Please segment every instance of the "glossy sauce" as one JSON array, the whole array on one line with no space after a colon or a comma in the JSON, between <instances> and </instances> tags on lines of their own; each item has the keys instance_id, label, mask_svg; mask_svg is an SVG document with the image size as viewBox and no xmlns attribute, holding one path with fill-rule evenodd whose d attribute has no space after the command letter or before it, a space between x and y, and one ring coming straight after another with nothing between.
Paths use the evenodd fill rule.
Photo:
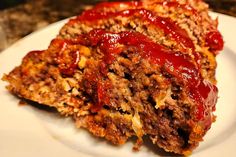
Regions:
<instances>
[{"instance_id":1,"label":"glossy sauce","mask_svg":"<svg viewBox=\"0 0 236 157\"><path fill-rule=\"evenodd\" d=\"M213 31L209 32L206 36L206 40L205 38L207 45L208 46L211 48L209 49L215 52L219 51L223 49L224 43L222 35L217 31Z\"/></svg>"},{"instance_id":2,"label":"glossy sauce","mask_svg":"<svg viewBox=\"0 0 236 157\"><path fill-rule=\"evenodd\" d=\"M211 50L215 53L223 49L224 44L222 35L220 33L218 30L215 30L210 32L205 35L206 36L205 41L206 39L206 46L209 46ZM180 4L179 2L175 1L167 1L163 2L155 2L164 6L165 6L177 8L181 8L185 10L186 11L188 11L198 19L201 21L202 19L200 15L199 16L198 11L189 5L187 4Z\"/></svg>"},{"instance_id":3,"label":"glossy sauce","mask_svg":"<svg viewBox=\"0 0 236 157\"><path fill-rule=\"evenodd\" d=\"M64 74L69 75L73 74L73 71L77 68L77 64L79 59L77 51L72 51L74 58L70 64L66 66L66 64L60 61L65 59L61 58L61 53L63 53L69 44L86 44L86 46L98 46L104 54L103 60L100 64L100 71L93 76L89 76L88 78L93 78L91 82L96 84L97 96L96 105L94 111L98 111L104 104L109 102L106 92L109 88L101 81L103 77L107 75L107 65L112 64L118 54L119 55L123 51L128 48L132 48L144 58L148 59L151 62L165 69L169 73L182 82L187 86L187 91L190 98L198 104L196 115L197 119L203 119L205 115L205 109L208 108L214 109L216 103L218 90L215 86L208 82L204 81L200 74L197 66L191 62L191 58L187 55L185 55L180 52L175 52L154 42L143 34L136 32L131 32L127 31L118 33L114 33L110 32L100 29L95 29L86 34L87 35L82 35L73 41L62 40L52 41L59 46L59 59L57 59L59 65L62 64L61 66L67 68L61 68L61 72Z\"/></svg>"},{"instance_id":4,"label":"glossy sauce","mask_svg":"<svg viewBox=\"0 0 236 157\"><path fill-rule=\"evenodd\" d=\"M71 23L78 21L83 22L81 21L91 22L89 23L99 20L107 19L117 17L119 16L124 17L131 17L136 16L140 18L142 20L147 21L159 28L163 30L165 34L169 36L176 41L183 45L186 49L190 49L195 50L194 45L192 41L189 37L186 31L181 28L174 22L169 18L161 17L156 15L150 11L145 9L128 9L130 10L126 10L117 12L98 12L95 10L90 10L83 12L83 14L75 19L73 19L68 23L73 22Z\"/></svg>"},{"instance_id":5,"label":"glossy sauce","mask_svg":"<svg viewBox=\"0 0 236 157\"><path fill-rule=\"evenodd\" d=\"M70 50L72 49L67 47L74 45L73 41L60 39L54 39L51 43L57 47L57 50L58 54L56 59L55 57L55 61L58 63L60 72L64 75L73 75L76 68L77 68L79 60L80 60L79 55L79 50L77 49Z\"/></svg>"},{"instance_id":6,"label":"glossy sauce","mask_svg":"<svg viewBox=\"0 0 236 157\"><path fill-rule=\"evenodd\" d=\"M118 12L98 12L95 10L91 10L85 11L82 15L77 17L77 19L74 19L70 22L81 21L85 21L90 23L99 20L112 18L120 16L123 17L131 17L136 16L142 20L147 21L159 28L163 31L165 35L170 37L171 38L183 47L186 52L189 48L192 52L195 60L199 65L200 61L200 56L199 54L195 52L195 47L192 41L189 37L186 31L178 26L177 23L173 22L170 18L165 17L161 17L156 15L150 11L145 9L128 9L130 10L126 10Z\"/></svg>"},{"instance_id":7,"label":"glossy sauce","mask_svg":"<svg viewBox=\"0 0 236 157\"><path fill-rule=\"evenodd\" d=\"M94 29L86 35L82 35L77 42L81 44L86 43L87 46L98 46L104 54L103 60L100 64L100 73L95 75L99 77L95 81L97 85L97 99L96 112L105 103L109 103L106 92L106 85L99 81L107 74L107 65L112 64L118 54L125 50L125 48L134 48L142 57L147 59L151 62L166 69L169 73L182 82L187 86L187 93L192 100L198 104L198 107L195 114L197 119L201 120L208 114L206 109L214 110L217 99L217 94L218 92L217 87L204 80L200 74L199 69L194 63L190 57L179 52L172 51L154 42L150 39L142 34L135 32L126 32L114 33L99 29ZM140 8L143 4L136 2L121 2L105 3L95 6L95 8L84 12L75 19L70 20L69 25L79 21L94 24L99 20L101 20L118 17L137 17L144 21L146 21L162 30L167 35L183 46L186 50L190 48L193 53L195 62L199 63L199 54L195 52L195 48L193 43L186 31L181 28L169 18L161 17L148 10ZM223 41L219 32L215 31L214 33L208 33L206 40L209 47L215 50L223 49ZM170 7L180 7L194 14L198 13L191 7L187 5L183 5L176 2L164 2L162 5ZM123 9L131 7L135 8L116 12L105 12L100 10L102 9L111 7L115 5ZM69 69L73 69L74 66L69 66Z\"/></svg>"},{"instance_id":8,"label":"glossy sauce","mask_svg":"<svg viewBox=\"0 0 236 157\"><path fill-rule=\"evenodd\" d=\"M192 41L188 36L187 32L179 27L178 25L169 18L158 17L158 16L153 14L152 12L142 8L143 7L144 7L142 2L136 2L104 2L95 6L94 8L83 12L81 16L79 16L75 19L70 20L68 24L72 24L78 21L95 22L95 21L104 19L113 18L118 16L122 16L129 17L135 15L135 14L141 16L141 19L149 22L155 25L161 29L163 29L164 33L167 34L185 47L185 49L191 49L197 63L200 63L200 56L197 52L196 54L195 51L194 45ZM213 31L208 33L205 38L206 42L206 46L209 46L211 50L215 53L223 49L223 45L224 43L221 34L216 30ZM195 16L199 19L201 19L201 17L198 13L196 9L187 4L181 4L177 1L166 1L164 2L154 2L157 4L163 5L163 6L179 8L183 9L189 12ZM102 11L100 10L106 8L110 8L112 7L123 9L123 10L124 11L116 12L108 12ZM128 9L129 7L129 10L124 10L124 9Z\"/></svg>"},{"instance_id":9,"label":"glossy sauce","mask_svg":"<svg viewBox=\"0 0 236 157\"><path fill-rule=\"evenodd\" d=\"M144 35L140 33L134 32L127 32L113 33L109 32L99 29L95 30L92 30L88 35L87 39L91 42L91 46L98 46L102 49L105 56L103 61L106 64L111 64L114 60L116 55L123 51L122 48L115 46L121 44L125 46L125 48L131 47L137 50L135 52L139 53L142 57L147 59L153 63L164 68L172 75L182 82L187 86L187 91L189 92L189 96L198 104L198 108L196 112L196 116L199 120L205 117L205 109L209 108L213 110L215 107L218 92L217 87L206 81L204 81L199 72L197 67L191 62L189 57L179 52L174 52L160 45L155 43L150 39Z\"/></svg>"},{"instance_id":10,"label":"glossy sauce","mask_svg":"<svg viewBox=\"0 0 236 157\"><path fill-rule=\"evenodd\" d=\"M140 52L140 56L147 58L156 64L160 65L165 66L168 71L173 74L178 78L187 81L191 84L195 85L199 83L199 77L198 69L194 65L194 64L190 62L191 58L190 57L179 52L175 52L168 49L160 45L155 43L144 35L140 33L136 32L129 32L127 31L119 33L108 32L100 29L96 29L91 31L88 35L89 41L91 41L92 46L96 46L99 42L101 44L100 48L102 49L105 56L104 61L107 64L111 64L115 58L114 56L122 52L122 48L115 45L120 44L137 48Z\"/></svg>"},{"instance_id":11,"label":"glossy sauce","mask_svg":"<svg viewBox=\"0 0 236 157\"><path fill-rule=\"evenodd\" d=\"M216 54L218 53L215 53L223 49L224 44L222 35L220 33L218 30L215 30L210 32L205 35L206 36L205 41L206 39L206 46L209 46L212 51ZM201 16L199 16L198 12L194 8L187 4L180 4L180 3L176 1L170 2L166 1L164 2L160 2L160 4L162 4L164 6L172 7L177 8L181 8L185 10L190 12L190 13L194 15L200 20L201 20Z\"/></svg>"}]
</instances>

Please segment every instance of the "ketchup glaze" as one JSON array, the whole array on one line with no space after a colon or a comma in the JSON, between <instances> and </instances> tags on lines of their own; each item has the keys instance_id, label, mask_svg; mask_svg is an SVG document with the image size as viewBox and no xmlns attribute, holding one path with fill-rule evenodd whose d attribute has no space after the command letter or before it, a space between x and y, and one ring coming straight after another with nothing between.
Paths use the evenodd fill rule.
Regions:
<instances>
[{"instance_id":1,"label":"ketchup glaze","mask_svg":"<svg viewBox=\"0 0 236 157\"><path fill-rule=\"evenodd\" d=\"M105 19L112 18L119 16L129 17L135 15L145 21L148 21L164 31L165 34L168 35L177 41L187 49L191 49L196 60L198 64L200 59L200 54L194 52L195 50L194 45L192 41L189 37L186 31L181 28L174 22L169 18L159 17L150 11L145 9L144 3L139 1L132 1L130 2L104 2L97 5L92 9L85 11L81 15L76 18L69 21L69 25L79 21L81 22L85 22L93 23L99 20ZM212 31L205 35L206 46L208 46L212 50L216 55L218 51L223 49L224 42L220 33L216 30L212 30ZM154 2L154 4L158 4L164 6L171 7L180 8L191 13L191 14L195 16L199 19L202 17L197 13L199 12L187 3L185 4L181 4L177 1L166 1L164 2ZM111 7L118 8L123 11L113 12L101 10L107 8L113 8Z\"/></svg>"},{"instance_id":2,"label":"ketchup glaze","mask_svg":"<svg viewBox=\"0 0 236 157\"><path fill-rule=\"evenodd\" d=\"M224 45L224 43L222 35L217 31L213 31L209 32L206 36L206 40L205 38L207 46L209 46L211 50L217 54L216 52L222 50Z\"/></svg>"},{"instance_id":3,"label":"ketchup glaze","mask_svg":"<svg viewBox=\"0 0 236 157\"><path fill-rule=\"evenodd\" d=\"M191 39L186 31L180 27L177 23L166 17L162 17L149 10L143 8L142 2L105 2L96 6L92 9L85 11L79 16L69 21L69 25L79 21L83 23L96 25L99 20L104 20L119 17L136 17L153 25L162 30L164 34L174 40L183 47L186 51L190 49L194 56L194 61L190 56L180 52L176 52L154 42L146 36L140 33L127 31L116 33L111 32L100 29L95 29L86 34L80 35L71 42L66 41L61 43L60 52L63 52L66 47L71 44L80 44L93 47L95 46L99 47L104 55L99 67L100 71L96 73L96 79L91 80L92 83L96 84L96 88L97 92L95 110L93 111L98 111L105 103L109 103L109 99L106 94L108 85L101 80L106 76L108 69L108 65L113 63L117 56L128 48L134 49L136 53L137 53L154 64L164 69L178 80L185 85L187 94L197 105L195 116L198 120L204 119L211 111L215 110L215 106L217 99L218 90L216 86L207 81L202 78L198 64L199 64L200 58L199 54L195 52L195 47ZM205 40L210 49L214 51L221 50L223 47L223 39L219 32L216 30L208 33ZM76 65L79 59L79 51L72 51L69 55L73 58L72 63L67 65L61 61L61 60L59 55L58 63L63 65L61 69L62 73L69 74L73 74L72 71L76 69ZM169 2L165 1L161 5L169 7L179 7L188 11L195 15L199 13L189 5L185 4L179 4L178 2L172 1ZM105 8L114 7L119 7L118 11L106 11Z\"/></svg>"},{"instance_id":4,"label":"ketchup glaze","mask_svg":"<svg viewBox=\"0 0 236 157\"><path fill-rule=\"evenodd\" d=\"M87 40L90 41L90 46L97 46L101 49L105 56L103 61L106 65L111 64L114 60L116 56L129 47L134 48L136 53L147 59L154 64L163 68L185 85L190 98L199 105L196 111L196 116L199 120L204 118L205 114L205 109L208 108L214 110L217 99L217 95L218 91L216 86L205 80L201 76L197 66L191 62L189 56L185 55L180 52L175 52L170 50L165 47L154 42L143 34L136 32L131 32L127 31L118 33L114 33L99 29L95 29L88 33ZM123 44L123 50L117 45Z\"/></svg>"},{"instance_id":5,"label":"ketchup glaze","mask_svg":"<svg viewBox=\"0 0 236 157\"><path fill-rule=\"evenodd\" d=\"M144 21L148 21L150 23L163 30L164 33L169 36L176 41L183 45L186 49L190 49L194 50L194 45L192 41L189 37L186 31L181 28L174 22L169 18L165 17L161 17L156 15L150 11L145 9L130 9L126 10L117 12L99 12L92 10L85 11L82 15L77 17L76 19L72 19L69 23L72 23L77 21L84 22L90 22L88 23L94 22L105 19L114 18L119 16L124 17L131 17L136 16L142 20Z\"/></svg>"},{"instance_id":6,"label":"ketchup glaze","mask_svg":"<svg viewBox=\"0 0 236 157\"><path fill-rule=\"evenodd\" d=\"M203 119L205 115L206 108L214 109L216 104L217 96L218 91L216 87L202 78L199 71L198 67L192 62L190 57L180 52L176 52L169 49L161 45L154 42L146 36L140 33L127 31L116 33L109 32L101 29L94 29L87 34L83 34L73 41L63 41L59 40L54 43L58 43L60 49L59 58L59 64L61 64L60 59L60 53L64 51L68 44L83 44L94 47L95 46L99 47L104 55L103 59L100 63L100 71L93 76L89 76L89 78L94 78L90 81L97 86L97 99L96 101L97 103L94 111L98 111L104 104L104 100L109 104L108 98L106 94L107 86L101 81L103 77L106 77L108 65L113 63L117 56L124 51L129 48L134 49L134 52L139 54L139 55L160 67L165 69L169 73L175 77L176 79L185 84L187 92L189 96L198 106L195 114L197 119ZM62 73L68 74L72 74L71 70L75 70L77 66L74 66L78 61L77 51L72 51L76 57L69 66L65 66L63 62L62 65L68 68L61 68Z\"/></svg>"},{"instance_id":7,"label":"ketchup glaze","mask_svg":"<svg viewBox=\"0 0 236 157\"><path fill-rule=\"evenodd\" d=\"M162 17L155 14L151 11L142 8L138 9L129 9L121 11L115 12L110 12L98 11L95 6L95 9L88 10L83 12L82 15L79 16L75 19L71 19L68 24L72 24L78 21L82 22L91 23L97 22L98 20L102 20L112 18L119 17L130 17L137 16L135 17L142 19L140 20L146 21L158 28L162 30L166 36L168 36L179 44L183 47L184 51L191 50L192 53L197 64L200 64L200 56L199 54L195 52L195 47L192 41L185 30L178 26L178 24L167 17ZM167 3L164 5L169 5L174 6L172 5L177 5L177 3ZM132 3L127 4L132 5L136 6ZM106 2L103 6L107 6ZM136 4L137 6L141 4Z\"/></svg>"},{"instance_id":8,"label":"ketchup glaze","mask_svg":"<svg viewBox=\"0 0 236 157\"><path fill-rule=\"evenodd\" d=\"M76 68L77 68L79 60L80 60L79 56L79 52L78 48L70 48L68 47L76 44L72 42L74 41L59 39L54 39L51 43L57 47L58 54L56 58L55 59L56 62L58 63L60 71L63 75L73 75Z\"/></svg>"}]
</instances>

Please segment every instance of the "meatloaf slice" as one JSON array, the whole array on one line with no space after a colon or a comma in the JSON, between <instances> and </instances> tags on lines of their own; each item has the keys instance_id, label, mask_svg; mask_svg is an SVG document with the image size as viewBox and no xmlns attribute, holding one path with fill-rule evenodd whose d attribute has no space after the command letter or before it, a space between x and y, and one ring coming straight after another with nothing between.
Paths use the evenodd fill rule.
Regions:
<instances>
[{"instance_id":1,"label":"meatloaf slice","mask_svg":"<svg viewBox=\"0 0 236 157\"><path fill-rule=\"evenodd\" d=\"M12 93L22 98L27 99L56 108L63 116L71 116L76 121L76 126L85 128L97 137L103 137L115 144L123 144L132 136L137 136L137 144L133 147L137 150L142 143L143 136L148 136L154 144L168 152L187 155L196 147L210 128L214 118L213 112L216 104L218 91L216 86L215 73L216 64L215 57L219 50L223 49L223 40L217 29L217 21L212 20L207 13L208 8L204 2L197 0L166 1L158 0L145 0L132 2L108 2L102 3L72 19L61 29L59 34L50 44L47 50L29 52L23 59L22 64L3 77L4 80L9 82L7 89Z\"/></svg>"}]
</instances>

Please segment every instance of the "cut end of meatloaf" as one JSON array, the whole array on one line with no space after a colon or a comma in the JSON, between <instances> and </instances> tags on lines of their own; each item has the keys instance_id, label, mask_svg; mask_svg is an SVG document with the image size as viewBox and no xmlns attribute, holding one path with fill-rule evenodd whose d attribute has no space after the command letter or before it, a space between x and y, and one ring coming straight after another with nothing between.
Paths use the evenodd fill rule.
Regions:
<instances>
[{"instance_id":1,"label":"cut end of meatloaf","mask_svg":"<svg viewBox=\"0 0 236 157\"><path fill-rule=\"evenodd\" d=\"M93 9L87 10L77 17L70 20L63 27L58 35L51 43L47 50L30 52L22 59L22 64L14 69L8 74L4 75L3 80L10 82L7 88L11 93L23 98L56 108L62 115L73 117L77 126L85 128L96 136L104 138L118 145L124 144L132 135L137 137L136 150L141 145L143 136L148 136L154 144L168 152L187 155L202 141L205 134L210 128L215 117L213 114L217 100L217 91L215 76L216 63L215 57L223 47L223 40L221 35L217 30L217 21L210 18L208 14L208 7L204 2L197 0L164 1L160 0L153 1L146 0L131 2L106 2L96 5Z\"/></svg>"}]
</instances>

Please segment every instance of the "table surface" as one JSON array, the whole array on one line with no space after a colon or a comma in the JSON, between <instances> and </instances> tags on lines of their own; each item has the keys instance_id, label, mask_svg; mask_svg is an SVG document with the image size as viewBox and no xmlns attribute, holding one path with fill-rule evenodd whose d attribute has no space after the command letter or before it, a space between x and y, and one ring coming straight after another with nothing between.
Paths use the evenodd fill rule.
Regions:
<instances>
[{"instance_id":1,"label":"table surface","mask_svg":"<svg viewBox=\"0 0 236 157\"><path fill-rule=\"evenodd\" d=\"M32 0L26 0L26 2L22 4L9 8L0 11L0 51L6 48L21 38L35 31L52 23L78 14L89 5L95 3L100 0L85 1L87 0L84 0L37 0L38 1ZM205 0L209 5L211 10L222 13L230 15L236 17L236 0ZM1 6L1 1L0 4Z\"/></svg>"}]
</instances>

